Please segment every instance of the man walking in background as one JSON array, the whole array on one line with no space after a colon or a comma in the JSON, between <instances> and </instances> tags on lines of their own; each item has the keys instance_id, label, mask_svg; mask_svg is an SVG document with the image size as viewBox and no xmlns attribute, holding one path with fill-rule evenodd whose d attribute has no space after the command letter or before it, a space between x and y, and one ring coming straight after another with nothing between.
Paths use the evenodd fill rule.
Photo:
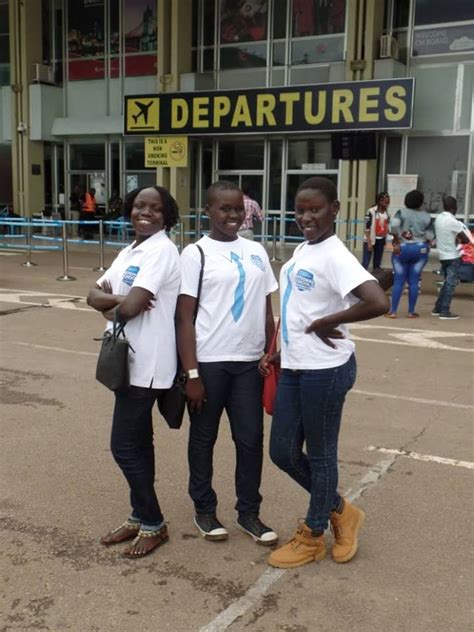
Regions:
<instances>
[{"instance_id":1,"label":"man walking in background","mask_svg":"<svg viewBox=\"0 0 474 632\"><path fill-rule=\"evenodd\" d=\"M91 221L95 219L97 205L95 197L96 189L91 187L81 198L81 204L82 202L80 217L80 221ZM84 224L82 226L82 233L84 240L93 239L94 235L94 228L92 225Z\"/></svg>"},{"instance_id":2,"label":"man walking in background","mask_svg":"<svg viewBox=\"0 0 474 632\"><path fill-rule=\"evenodd\" d=\"M250 191L248 186L243 186L242 189L244 196L245 219L238 233L242 237L252 240L254 239L253 224L254 220L259 222L263 222L264 216L260 206L256 200L249 196Z\"/></svg>"},{"instance_id":3,"label":"man walking in background","mask_svg":"<svg viewBox=\"0 0 474 632\"><path fill-rule=\"evenodd\" d=\"M457 246L458 242L465 244L471 242L463 223L455 219L457 208L457 202L454 197L448 196L443 199L444 211L437 216L435 223L436 244L444 278L444 282L431 315L438 316L442 320L454 320L460 317L450 312L450 307L452 298L456 287L460 279L461 253Z\"/></svg>"}]
</instances>

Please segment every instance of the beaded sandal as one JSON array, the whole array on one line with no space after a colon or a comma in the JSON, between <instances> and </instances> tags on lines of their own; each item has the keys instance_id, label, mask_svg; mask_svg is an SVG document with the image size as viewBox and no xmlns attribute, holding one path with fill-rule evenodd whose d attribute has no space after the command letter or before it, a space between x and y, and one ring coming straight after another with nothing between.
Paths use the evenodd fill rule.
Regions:
<instances>
[{"instance_id":1,"label":"beaded sandal","mask_svg":"<svg viewBox=\"0 0 474 632\"><path fill-rule=\"evenodd\" d=\"M101 538L100 542L105 546L108 546L120 543L131 539L136 537L140 530L140 525L141 524L127 520L120 525L120 526Z\"/></svg>"},{"instance_id":2,"label":"beaded sandal","mask_svg":"<svg viewBox=\"0 0 474 632\"><path fill-rule=\"evenodd\" d=\"M149 531L140 529L137 534L130 547L126 548L123 554L126 557L130 559L140 558L149 554L159 546L169 540L167 528L166 525L154 531ZM143 548L136 550L136 547L141 544L145 546Z\"/></svg>"}]
</instances>

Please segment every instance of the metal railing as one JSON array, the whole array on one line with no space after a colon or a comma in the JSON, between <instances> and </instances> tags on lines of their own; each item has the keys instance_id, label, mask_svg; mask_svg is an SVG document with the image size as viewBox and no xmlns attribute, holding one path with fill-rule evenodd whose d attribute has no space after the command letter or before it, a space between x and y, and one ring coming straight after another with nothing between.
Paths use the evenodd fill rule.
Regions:
<instances>
[{"instance_id":1,"label":"metal railing","mask_svg":"<svg viewBox=\"0 0 474 632\"><path fill-rule=\"evenodd\" d=\"M36 219L0 217L0 249L22 250L26 252L26 260L22 265L32 267L37 265L32 259L33 253L41 251L61 251L63 274L57 277L57 281L72 281L76 279L69 274L69 250L72 245L76 247L97 246L98 265L91 269L102 272L106 269L104 262L106 248L123 248L133 241L133 226L123 219L113 220L82 220ZM279 215L269 215L262 225L262 233L254 236L255 241L260 241L268 251L271 261L278 262L288 254L288 249L304 240L302 236L290 234L289 226L294 223L293 217L283 217ZM199 209L193 209L191 213L181 215L179 224L171 230L170 237L177 245L180 251L188 244L196 241L209 231L208 217ZM342 232L348 237L343 241L350 247L363 237L356 234L356 226L365 220L336 220L336 226L346 226ZM77 236L78 231L86 231L91 228L98 238L87 239Z\"/></svg>"}]
</instances>

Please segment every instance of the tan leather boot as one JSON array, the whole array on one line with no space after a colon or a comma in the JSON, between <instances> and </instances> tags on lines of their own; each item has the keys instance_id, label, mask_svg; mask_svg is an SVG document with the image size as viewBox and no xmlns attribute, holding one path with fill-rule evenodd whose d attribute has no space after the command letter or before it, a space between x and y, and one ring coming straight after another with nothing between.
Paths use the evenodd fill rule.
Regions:
<instances>
[{"instance_id":1,"label":"tan leather boot","mask_svg":"<svg viewBox=\"0 0 474 632\"><path fill-rule=\"evenodd\" d=\"M293 539L288 543L272 552L268 559L268 564L274 567L281 568L293 568L315 561L322 560L326 555L326 549L324 539L324 535L318 536L313 535L311 530L305 523L301 523Z\"/></svg>"},{"instance_id":2,"label":"tan leather boot","mask_svg":"<svg viewBox=\"0 0 474 632\"><path fill-rule=\"evenodd\" d=\"M334 543L332 549L332 556L335 562L340 563L344 563L349 561L355 556L358 546L358 534L364 523L365 517L365 513L345 499L342 513L331 512L330 519L331 529L334 535Z\"/></svg>"}]
</instances>

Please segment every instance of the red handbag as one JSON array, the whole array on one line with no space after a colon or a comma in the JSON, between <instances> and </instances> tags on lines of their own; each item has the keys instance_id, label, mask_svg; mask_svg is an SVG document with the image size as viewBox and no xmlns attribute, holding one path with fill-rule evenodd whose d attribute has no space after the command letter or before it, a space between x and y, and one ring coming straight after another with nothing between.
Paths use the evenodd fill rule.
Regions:
<instances>
[{"instance_id":1,"label":"red handbag","mask_svg":"<svg viewBox=\"0 0 474 632\"><path fill-rule=\"evenodd\" d=\"M266 413L273 416L274 405L280 371L279 367L272 364L268 364L269 373L264 378L262 400L263 406ZM276 327L268 352L270 356L276 353L276 343L280 325L280 320L279 320Z\"/></svg>"}]
</instances>

